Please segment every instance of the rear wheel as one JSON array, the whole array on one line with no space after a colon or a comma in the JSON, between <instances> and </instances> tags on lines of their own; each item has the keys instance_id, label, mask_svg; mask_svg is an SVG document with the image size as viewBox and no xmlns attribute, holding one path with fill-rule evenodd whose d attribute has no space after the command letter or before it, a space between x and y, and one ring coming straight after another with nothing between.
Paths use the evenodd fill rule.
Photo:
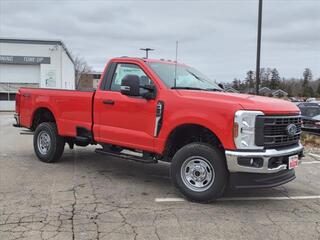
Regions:
<instances>
[{"instance_id":1,"label":"rear wheel","mask_svg":"<svg viewBox=\"0 0 320 240\"><path fill-rule=\"evenodd\" d=\"M172 160L171 171L172 180L174 184L186 198L192 201L201 202L209 202L221 197L226 187L228 176L224 157L221 151L216 147L201 143L191 143L181 148L174 156Z\"/></svg>"},{"instance_id":2,"label":"rear wheel","mask_svg":"<svg viewBox=\"0 0 320 240\"><path fill-rule=\"evenodd\" d=\"M63 154L65 142L64 138L58 135L56 124L52 122L44 122L39 125L36 129L34 135L33 141L34 149L35 152L37 157L42 161L48 163L55 162L59 160Z\"/></svg>"}]
</instances>

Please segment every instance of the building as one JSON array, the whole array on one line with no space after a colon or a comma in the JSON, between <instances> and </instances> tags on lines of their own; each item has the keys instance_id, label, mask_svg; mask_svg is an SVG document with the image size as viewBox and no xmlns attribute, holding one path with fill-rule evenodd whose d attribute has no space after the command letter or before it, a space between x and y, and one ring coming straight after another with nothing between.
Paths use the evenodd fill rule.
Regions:
<instances>
[{"instance_id":1,"label":"building","mask_svg":"<svg viewBox=\"0 0 320 240\"><path fill-rule=\"evenodd\" d=\"M0 110L14 110L15 104L15 94L20 87L71 89L75 89L75 69L73 59L62 41L22 39L0 38Z\"/></svg>"},{"instance_id":2,"label":"building","mask_svg":"<svg viewBox=\"0 0 320 240\"><path fill-rule=\"evenodd\" d=\"M281 89L277 89L273 90L267 87L263 87L259 89L259 95L263 96L274 97L280 98L287 97L288 97L288 93ZM248 88L243 90L243 93L250 94L255 94L256 90L255 88Z\"/></svg>"},{"instance_id":3,"label":"building","mask_svg":"<svg viewBox=\"0 0 320 240\"><path fill-rule=\"evenodd\" d=\"M254 88L247 88L245 89L244 89L242 93L254 95L256 94L256 89Z\"/></svg>"},{"instance_id":4,"label":"building","mask_svg":"<svg viewBox=\"0 0 320 240\"><path fill-rule=\"evenodd\" d=\"M259 89L259 94L263 96L271 96L272 94L272 90L270 88L266 87L263 87Z\"/></svg>"},{"instance_id":5,"label":"building","mask_svg":"<svg viewBox=\"0 0 320 240\"><path fill-rule=\"evenodd\" d=\"M267 87L263 87L259 89L259 94L265 96L276 97L280 98L283 97L287 97L288 95L288 93L281 89L279 89L273 90Z\"/></svg>"},{"instance_id":6,"label":"building","mask_svg":"<svg viewBox=\"0 0 320 240\"><path fill-rule=\"evenodd\" d=\"M277 89L277 90L272 91L272 96L275 97L282 98L283 97L287 97L288 95L288 93L281 89Z\"/></svg>"},{"instance_id":7,"label":"building","mask_svg":"<svg viewBox=\"0 0 320 240\"><path fill-rule=\"evenodd\" d=\"M88 90L97 89L99 81L101 77L102 73L101 72L91 71L93 72L86 73L81 75L77 89L82 90Z\"/></svg>"},{"instance_id":8,"label":"building","mask_svg":"<svg viewBox=\"0 0 320 240\"><path fill-rule=\"evenodd\" d=\"M219 86L223 88L224 92L235 93L239 93L239 91L233 88L232 85L233 84L227 83L220 83Z\"/></svg>"}]
</instances>

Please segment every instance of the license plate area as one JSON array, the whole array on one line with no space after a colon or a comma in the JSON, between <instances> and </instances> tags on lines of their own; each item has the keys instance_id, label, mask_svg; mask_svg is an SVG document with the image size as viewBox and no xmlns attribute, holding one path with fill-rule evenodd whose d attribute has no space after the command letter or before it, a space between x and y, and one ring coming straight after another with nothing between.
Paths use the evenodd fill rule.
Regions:
<instances>
[{"instance_id":1,"label":"license plate area","mask_svg":"<svg viewBox=\"0 0 320 240\"><path fill-rule=\"evenodd\" d=\"M288 161L288 169L293 169L297 167L298 165L299 158L298 155L292 155L294 156L289 156Z\"/></svg>"}]
</instances>

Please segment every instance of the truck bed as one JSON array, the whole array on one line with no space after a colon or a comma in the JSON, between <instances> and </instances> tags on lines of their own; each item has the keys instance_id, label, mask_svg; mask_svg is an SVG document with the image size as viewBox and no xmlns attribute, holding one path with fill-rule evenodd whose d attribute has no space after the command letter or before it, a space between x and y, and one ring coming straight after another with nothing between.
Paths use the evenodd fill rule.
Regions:
<instances>
[{"instance_id":1,"label":"truck bed","mask_svg":"<svg viewBox=\"0 0 320 240\"><path fill-rule=\"evenodd\" d=\"M54 114L57 125L59 135L66 136L76 136L76 127L82 127L90 130L92 129L93 117L92 113L93 107L93 99L95 92L91 91L63 90L50 89L32 88L21 88L17 95L17 101L20 118L20 125L28 128L32 128L32 122L33 116L43 109L47 109Z\"/></svg>"}]
</instances>

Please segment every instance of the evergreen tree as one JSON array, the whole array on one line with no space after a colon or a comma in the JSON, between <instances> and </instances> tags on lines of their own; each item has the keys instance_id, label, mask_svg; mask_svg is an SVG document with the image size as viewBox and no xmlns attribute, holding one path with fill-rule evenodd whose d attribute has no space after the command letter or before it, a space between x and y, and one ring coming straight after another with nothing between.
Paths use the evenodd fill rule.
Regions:
<instances>
[{"instance_id":1,"label":"evergreen tree","mask_svg":"<svg viewBox=\"0 0 320 240\"><path fill-rule=\"evenodd\" d=\"M240 80L239 80L235 78L233 81L233 83L232 87L237 90L239 91L240 89Z\"/></svg>"},{"instance_id":2,"label":"evergreen tree","mask_svg":"<svg viewBox=\"0 0 320 240\"><path fill-rule=\"evenodd\" d=\"M307 68L306 67L303 73L303 79L309 81L313 80L312 79L312 73L311 69Z\"/></svg>"},{"instance_id":3,"label":"evergreen tree","mask_svg":"<svg viewBox=\"0 0 320 240\"><path fill-rule=\"evenodd\" d=\"M255 73L251 70L247 72L247 75L245 80L246 86L250 88L254 88L255 80Z\"/></svg>"},{"instance_id":4,"label":"evergreen tree","mask_svg":"<svg viewBox=\"0 0 320 240\"><path fill-rule=\"evenodd\" d=\"M272 68L271 75L270 84L270 88L274 90L280 87L280 81L281 79L278 71L275 67L273 70Z\"/></svg>"},{"instance_id":5,"label":"evergreen tree","mask_svg":"<svg viewBox=\"0 0 320 240\"><path fill-rule=\"evenodd\" d=\"M315 94L313 89L310 85L309 89L308 93L309 91L309 96L311 97L315 97Z\"/></svg>"},{"instance_id":6,"label":"evergreen tree","mask_svg":"<svg viewBox=\"0 0 320 240\"><path fill-rule=\"evenodd\" d=\"M270 88L271 71L271 69L270 68L264 69L266 68L262 68L260 71L260 77L261 83L261 87L266 87Z\"/></svg>"},{"instance_id":7,"label":"evergreen tree","mask_svg":"<svg viewBox=\"0 0 320 240\"><path fill-rule=\"evenodd\" d=\"M308 68L306 68L303 73L303 77L302 90L302 95L305 97L310 97L312 92L311 91L312 88L310 88L309 84L312 79L312 73L310 69Z\"/></svg>"},{"instance_id":8,"label":"evergreen tree","mask_svg":"<svg viewBox=\"0 0 320 240\"><path fill-rule=\"evenodd\" d=\"M320 97L320 81L319 81L316 93L317 97Z\"/></svg>"},{"instance_id":9,"label":"evergreen tree","mask_svg":"<svg viewBox=\"0 0 320 240\"><path fill-rule=\"evenodd\" d=\"M288 93L288 97L292 97L293 95L292 86L289 84L284 87L284 88L287 93Z\"/></svg>"}]
</instances>

